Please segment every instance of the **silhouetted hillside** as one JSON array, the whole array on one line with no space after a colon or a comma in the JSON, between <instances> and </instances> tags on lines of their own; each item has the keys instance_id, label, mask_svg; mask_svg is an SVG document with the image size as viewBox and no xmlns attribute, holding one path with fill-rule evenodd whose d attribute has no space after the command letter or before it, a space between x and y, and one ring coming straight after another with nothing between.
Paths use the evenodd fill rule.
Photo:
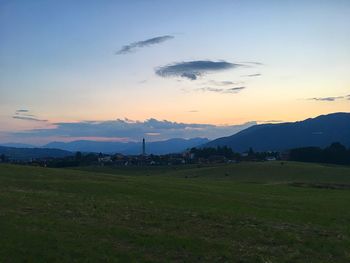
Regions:
<instances>
[{"instance_id":1,"label":"silhouetted hillside","mask_svg":"<svg viewBox=\"0 0 350 263\"><path fill-rule=\"evenodd\" d=\"M206 147L228 146L235 151L242 152L246 151L251 147L256 151L277 151L300 147L316 146L317 147L325 147L334 142L339 142L348 147L350 146L350 113L333 113L335 114L322 115L315 118L305 120L291 123L271 124L263 124L253 126L231 136L219 138L204 145Z\"/></svg>"},{"instance_id":2,"label":"silhouetted hillside","mask_svg":"<svg viewBox=\"0 0 350 263\"><path fill-rule=\"evenodd\" d=\"M21 161L34 159L49 158L59 158L73 155L74 154L68 151L58 149L38 148L22 148L8 147L0 146L0 155L4 154L6 157L15 160L21 160Z\"/></svg>"},{"instance_id":3,"label":"silhouetted hillside","mask_svg":"<svg viewBox=\"0 0 350 263\"><path fill-rule=\"evenodd\" d=\"M28 144L20 143L3 143L1 144L0 145L1 146L8 147L23 148L37 148L36 146Z\"/></svg>"}]
</instances>

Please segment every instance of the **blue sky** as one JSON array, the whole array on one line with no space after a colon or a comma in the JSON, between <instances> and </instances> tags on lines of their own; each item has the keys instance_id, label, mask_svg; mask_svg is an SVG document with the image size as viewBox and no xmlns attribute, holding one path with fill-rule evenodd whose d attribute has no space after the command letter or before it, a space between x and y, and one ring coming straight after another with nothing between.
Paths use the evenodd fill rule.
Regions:
<instances>
[{"instance_id":1,"label":"blue sky","mask_svg":"<svg viewBox=\"0 0 350 263\"><path fill-rule=\"evenodd\" d=\"M336 111L349 111L350 78L348 72L350 65L350 1L342 1L153 1L4 1L0 2L0 134L0 141L21 140L17 133L40 128L60 129L57 123L92 121L102 122L125 118L143 122L152 118L179 123L222 125L233 125L271 120L292 121ZM125 46L169 35L164 41L137 47L133 52L115 54ZM14 118L18 109L27 109L32 118ZM157 74L159 69L174 69L174 64L181 73ZM216 68L222 62L240 67ZM203 61L212 63L209 68L203 69ZM59 140L63 133L57 130L57 138L51 137ZM40 143L39 138L26 139ZM184 72L184 65L192 67Z\"/></svg>"}]
</instances>

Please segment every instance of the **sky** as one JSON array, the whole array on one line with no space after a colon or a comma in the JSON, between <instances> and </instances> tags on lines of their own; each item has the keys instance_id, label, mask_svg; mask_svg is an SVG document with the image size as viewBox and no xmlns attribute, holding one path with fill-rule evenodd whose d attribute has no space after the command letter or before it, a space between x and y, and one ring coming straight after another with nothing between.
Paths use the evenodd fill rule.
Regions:
<instances>
[{"instance_id":1,"label":"sky","mask_svg":"<svg viewBox=\"0 0 350 263\"><path fill-rule=\"evenodd\" d=\"M146 136L150 140L162 140L173 137L189 138L198 136L212 139L232 134L242 129L258 123L295 121L330 113L350 111L350 0L301 0L287 1L269 0L163 1L132 0L128 1L94 0L76 1L56 0L0 0L0 142L21 142L41 145L51 141L68 141L81 139L134 141Z\"/></svg>"}]
</instances>

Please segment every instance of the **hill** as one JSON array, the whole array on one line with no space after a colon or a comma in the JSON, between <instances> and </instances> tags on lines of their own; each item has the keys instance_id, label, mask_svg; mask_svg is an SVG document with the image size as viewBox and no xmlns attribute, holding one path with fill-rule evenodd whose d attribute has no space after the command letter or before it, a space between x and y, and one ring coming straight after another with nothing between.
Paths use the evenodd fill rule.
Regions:
<instances>
[{"instance_id":1,"label":"hill","mask_svg":"<svg viewBox=\"0 0 350 263\"><path fill-rule=\"evenodd\" d=\"M350 201L350 168L337 166L333 167L311 164L269 162L265 163L244 163L218 166L132 167L115 168L111 167L86 167L81 170L58 169L8 165L0 165L1 214L0 219L0 259L4 262L78 262L107 262L349 262L350 230L347 223L350 219L350 210L346 209Z\"/></svg>"},{"instance_id":2,"label":"hill","mask_svg":"<svg viewBox=\"0 0 350 263\"><path fill-rule=\"evenodd\" d=\"M228 146L235 151L241 152L246 151L251 147L256 151L277 151L300 147L314 146L321 147L325 147L329 145L333 142L339 142L348 147L350 147L350 113L336 113L332 114L324 115L302 121L288 123L255 125L231 136L219 138L204 145L206 147Z\"/></svg>"},{"instance_id":3,"label":"hill","mask_svg":"<svg viewBox=\"0 0 350 263\"><path fill-rule=\"evenodd\" d=\"M36 146L28 144L20 143L2 143L4 144L0 144L0 146L8 147L23 148L37 148Z\"/></svg>"},{"instance_id":4,"label":"hill","mask_svg":"<svg viewBox=\"0 0 350 263\"><path fill-rule=\"evenodd\" d=\"M33 159L48 158L59 158L73 155L73 153L71 152L58 149L38 148L20 148L10 147L0 146L0 154L3 154L7 157L13 160L19 160L24 161Z\"/></svg>"},{"instance_id":5,"label":"hill","mask_svg":"<svg viewBox=\"0 0 350 263\"><path fill-rule=\"evenodd\" d=\"M105 142L95 141L81 140L79 141L74 141L66 143L62 142L53 142L46 145L43 147L61 149L69 151L94 152L112 153L133 154L141 154L142 144L141 142ZM170 140L151 142L146 142L146 152L149 154L159 154L178 153L183 151L188 148L195 147L202 144L209 142L209 140L205 138L197 138L187 139L175 138Z\"/></svg>"}]
</instances>

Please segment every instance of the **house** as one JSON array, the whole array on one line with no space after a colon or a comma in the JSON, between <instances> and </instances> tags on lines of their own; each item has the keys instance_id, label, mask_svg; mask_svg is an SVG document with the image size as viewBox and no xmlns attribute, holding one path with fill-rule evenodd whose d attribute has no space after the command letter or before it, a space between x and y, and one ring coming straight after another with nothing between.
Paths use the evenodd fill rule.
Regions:
<instances>
[{"instance_id":1,"label":"house","mask_svg":"<svg viewBox=\"0 0 350 263\"><path fill-rule=\"evenodd\" d=\"M112 160L111 156L101 156L103 157L99 157L98 160L99 163L111 163L112 161Z\"/></svg>"}]
</instances>

